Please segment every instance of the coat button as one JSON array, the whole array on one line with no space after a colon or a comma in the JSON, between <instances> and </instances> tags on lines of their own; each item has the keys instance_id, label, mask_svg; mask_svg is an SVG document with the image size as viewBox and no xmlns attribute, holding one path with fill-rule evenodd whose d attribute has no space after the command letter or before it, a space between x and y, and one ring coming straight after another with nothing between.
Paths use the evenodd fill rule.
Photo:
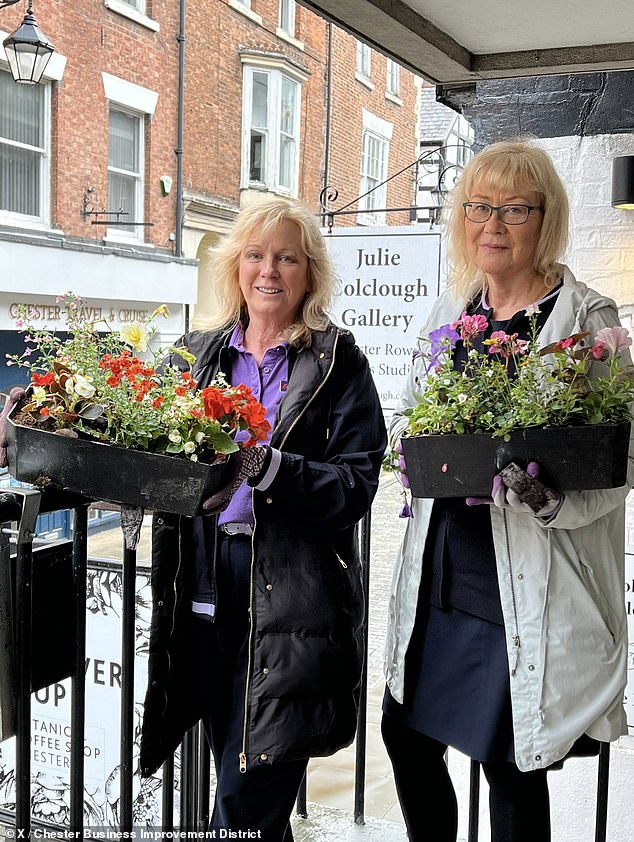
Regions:
<instances>
[{"instance_id":1,"label":"coat button","mask_svg":"<svg viewBox=\"0 0 634 842\"><path fill-rule=\"evenodd\" d=\"M157 517L157 524L162 525L164 524L164 519L159 517L158 519Z\"/></svg>"},{"instance_id":2,"label":"coat button","mask_svg":"<svg viewBox=\"0 0 634 842\"><path fill-rule=\"evenodd\" d=\"M322 352L319 354L319 358L322 359L325 357L325 353L323 352Z\"/></svg>"},{"instance_id":3,"label":"coat button","mask_svg":"<svg viewBox=\"0 0 634 842\"><path fill-rule=\"evenodd\" d=\"M267 667L264 667L262 671L264 675L268 675L270 671L271 670Z\"/></svg>"},{"instance_id":4,"label":"coat button","mask_svg":"<svg viewBox=\"0 0 634 842\"><path fill-rule=\"evenodd\" d=\"M266 503L268 504L272 504L273 501L271 497L267 497L265 500Z\"/></svg>"},{"instance_id":5,"label":"coat button","mask_svg":"<svg viewBox=\"0 0 634 842\"><path fill-rule=\"evenodd\" d=\"M523 573L519 573L517 578L519 579L517 580L523 580L524 576L524 574Z\"/></svg>"},{"instance_id":6,"label":"coat button","mask_svg":"<svg viewBox=\"0 0 634 842\"><path fill-rule=\"evenodd\" d=\"M266 589L267 591L271 591L273 589L273 585L269 583L267 584L266 585Z\"/></svg>"},{"instance_id":7,"label":"coat button","mask_svg":"<svg viewBox=\"0 0 634 842\"><path fill-rule=\"evenodd\" d=\"M159 600L157 604L160 608L161 607L164 605L164 601L163 600Z\"/></svg>"},{"instance_id":8,"label":"coat button","mask_svg":"<svg viewBox=\"0 0 634 842\"><path fill-rule=\"evenodd\" d=\"M260 760L263 761L264 761L268 760L268 756L266 753L262 753L260 756Z\"/></svg>"},{"instance_id":9,"label":"coat button","mask_svg":"<svg viewBox=\"0 0 634 842\"><path fill-rule=\"evenodd\" d=\"M528 667L529 671L534 671L535 669L535 665L531 664Z\"/></svg>"},{"instance_id":10,"label":"coat button","mask_svg":"<svg viewBox=\"0 0 634 842\"><path fill-rule=\"evenodd\" d=\"M541 756L540 754L536 754L534 759L538 762L541 761Z\"/></svg>"}]
</instances>

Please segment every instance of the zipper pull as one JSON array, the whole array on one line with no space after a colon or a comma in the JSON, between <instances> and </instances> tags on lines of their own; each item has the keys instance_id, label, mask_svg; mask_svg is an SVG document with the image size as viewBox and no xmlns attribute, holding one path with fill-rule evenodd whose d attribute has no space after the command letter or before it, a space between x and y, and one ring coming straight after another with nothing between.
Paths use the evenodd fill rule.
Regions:
<instances>
[{"instance_id":1,"label":"zipper pull","mask_svg":"<svg viewBox=\"0 0 634 842\"><path fill-rule=\"evenodd\" d=\"M348 569L348 566L346 562L338 556L337 555L338 561L339 559L340 564L344 569Z\"/></svg>"},{"instance_id":2,"label":"zipper pull","mask_svg":"<svg viewBox=\"0 0 634 842\"><path fill-rule=\"evenodd\" d=\"M516 672L519 655L519 650L521 645L519 636L517 633L512 636L513 644L513 650L511 662L511 675L514 676Z\"/></svg>"},{"instance_id":3,"label":"zipper pull","mask_svg":"<svg viewBox=\"0 0 634 842\"><path fill-rule=\"evenodd\" d=\"M244 753L240 753L239 758L239 769L241 774L246 773L247 761L246 754Z\"/></svg>"}]
</instances>

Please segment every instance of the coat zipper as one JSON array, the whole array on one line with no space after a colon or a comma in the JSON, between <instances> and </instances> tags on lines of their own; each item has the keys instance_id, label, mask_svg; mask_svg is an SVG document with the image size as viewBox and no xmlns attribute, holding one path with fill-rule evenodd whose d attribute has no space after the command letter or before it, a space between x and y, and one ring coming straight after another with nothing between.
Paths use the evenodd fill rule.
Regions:
<instances>
[{"instance_id":1,"label":"coat zipper","mask_svg":"<svg viewBox=\"0 0 634 842\"><path fill-rule=\"evenodd\" d=\"M247 731L248 707L248 692L252 669L252 653L254 626L253 619L254 566L255 550L254 540L256 528L255 517L255 512L253 512L254 518L254 523L251 546L252 555L250 569L249 621L248 658L245 685L243 720L242 750L239 755L239 770L241 774L246 773L247 769L247 757L246 753Z\"/></svg>"},{"instance_id":2,"label":"coat zipper","mask_svg":"<svg viewBox=\"0 0 634 842\"><path fill-rule=\"evenodd\" d=\"M288 437L298 422L310 406L329 378L334 366L339 334L336 332L333 346L331 363L329 368L318 387L313 393L310 398L304 406L302 410L295 419L285 434L279 445L279 449L282 449Z\"/></svg>"},{"instance_id":3,"label":"coat zipper","mask_svg":"<svg viewBox=\"0 0 634 842\"><path fill-rule=\"evenodd\" d=\"M243 720L242 749L239 755L239 773L247 773L247 762L246 745L247 741L248 699L249 686L252 672L253 638L254 631L253 614L254 570L255 548L254 543L256 528L255 510L254 513L254 525L252 537L252 552L250 576L249 629L248 655L244 699ZM333 345L331 362L328 370L322 380L289 428L278 446L281 450L289 435L328 380L334 366L339 333L336 333Z\"/></svg>"},{"instance_id":4,"label":"coat zipper","mask_svg":"<svg viewBox=\"0 0 634 842\"><path fill-rule=\"evenodd\" d=\"M519 632L519 627L516 598L514 583L513 570L510 549L510 544L508 530L507 512L503 510L505 539L507 554L510 584L514 619L514 631L512 635L513 649L510 667L511 667L511 676L515 676L519 657L519 651L521 647L521 642Z\"/></svg>"}]
</instances>

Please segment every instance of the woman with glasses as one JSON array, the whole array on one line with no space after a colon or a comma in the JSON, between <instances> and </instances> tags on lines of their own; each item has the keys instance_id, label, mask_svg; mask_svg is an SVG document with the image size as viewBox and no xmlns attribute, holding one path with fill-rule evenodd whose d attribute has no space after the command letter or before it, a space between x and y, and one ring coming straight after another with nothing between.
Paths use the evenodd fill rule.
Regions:
<instances>
[{"instance_id":1,"label":"woman with glasses","mask_svg":"<svg viewBox=\"0 0 634 842\"><path fill-rule=\"evenodd\" d=\"M443 755L450 746L481 763L490 788L491 842L547 842L551 839L547 772L572 754L597 754L600 741L610 741L627 732L623 703L627 657L627 627L623 596L624 558L624 502L631 485L609 490L561 493L547 488L547 504L534 514L497 477L492 479L496 493L485 499L416 499L394 573L386 656L387 683L382 728L411 842L455 842L457 834L457 800ZM537 321L540 346L587 330L591 342L600 328L619 325L616 304L578 281L561 261L568 235L568 204L565 190L547 154L530 142L495 143L474 157L453 190L447 233L451 268L449 289L437 300L423 334L467 315L488 326L474 343L478 352L494 330L529 338L529 311ZM406 425L406 409L414 405L426 372L422 359L414 363L390 431L391 446L395 448ZM454 367L461 370L468 354L459 339L454 351Z\"/></svg>"}]
</instances>

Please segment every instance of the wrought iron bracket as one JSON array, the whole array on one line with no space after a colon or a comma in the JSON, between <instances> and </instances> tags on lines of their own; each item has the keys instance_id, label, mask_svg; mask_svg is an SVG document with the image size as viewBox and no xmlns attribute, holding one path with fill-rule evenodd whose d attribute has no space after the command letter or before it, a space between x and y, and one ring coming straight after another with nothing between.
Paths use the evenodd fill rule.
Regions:
<instances>
[{"instance_id":1,"label":"wrought iron bracket","mask_svg":"<svg viewBox=\"0 0 634 842\"><path fill-rule=\"evenodd\" d=\"M420 167L426 167L431 175L437 168L438 173L436 187L431 191L437 194L440 199L447 193L446 178L448 172L458 167L456 163L448 162L446 158L446 150L453 148L459 148L460 144L448 144L425 151L414 161L391 175L386 179L341 207L337 209L330 209L330 204L337 201L340 192L334 187L327 184L321 191L319 197L321 213L330 234L336 217L342 215L351 215L363 213L364 209L358 208L358 203L367 196L389 183L409 170L414 170L415 191L417 190L420 176ZM406 207L367 208L367 213L410 212L420 210L429 210L431 215L431 221L434 225L438 220L442 204L423 206L414 204Z\"/></svg>"},{"instance_id":2,"label":"wrought iron bracket","mask_svg":"<svg viewBox=\"0 0 634 842\"><path fill-rule=\"evenodd\" d=\"M19 0L0 0L0 8L8 7L17 3L21 1Z\"/></svg>"},{"instance_id":3,"label":"wrought iron bracket","mask_svg":"<svg viewBox=\"0 0 634 842\"><path fill-rule=\"evenodd\" d=\"M124 216L129 214L121 208L115 211L111 211L104 208L96 210L92 203L91 196L95 189L90 187L85 189L83 197L83 204L81 212L81 216L85 219L90 216L99 217L92 220L90 224L94 225L123 226L151 227L155 224L151 222L134 222L120 219Z\"/></svg>"}]
</instances>

